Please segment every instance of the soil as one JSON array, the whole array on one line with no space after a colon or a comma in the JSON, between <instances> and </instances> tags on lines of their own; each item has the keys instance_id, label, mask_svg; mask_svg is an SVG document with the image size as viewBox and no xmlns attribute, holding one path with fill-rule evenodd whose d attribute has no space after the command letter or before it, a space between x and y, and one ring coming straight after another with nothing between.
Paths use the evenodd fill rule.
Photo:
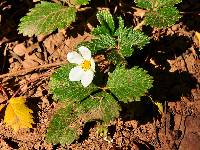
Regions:
<instances>
[{"instance_id":1,"label":"soil","mask_svg":"<svg viewBox=\"0 0 200 150\"><path fill-rule=\"evenodd\" d=\"M3 122L4 110L1 111L0 120L0 149L4 150L15 149L45 149L49 150L56 149L97 149L113 150L117 149L128 150L143 150L147 149L166 150L200 150L200 85L200 74L199 45L198 40L195 36L196 31L200 32L200 13L200 3L196 0L186 0L178 5L178 9L182 12L183 16L177 24L165 29L154 29L147 27L142 28L151 38L151 43L145 47L142 51L136 51L134 55L129 59L130 65L137 65L145 69L154 79L154 86L149 92L153 100L163 103L164 109L162 114L157 113L158 108L154 106L150 100L145 97L139 102L133 102L123 106L120 118L111 123L109 130L109 134L107 138L98 137L96 133L95 122L88 123L84 128L82 137L70 145L63 146L46 143L45 138L46 129L53 115L60 105L52 100L52 96L48 92L48 83L50 75L62 64L66 62L66 54L74 49L75 46L82 41L92 39L88 28L84 25L74 24L70 29L64 30L58 30L47 36L42 36L28 38L18 34L16 29L20 18L25 15L29 8L33 7L33 1L0 1L1 14L0 15L1 20L0 31L0 83L10 98L19 88L21 89L16 96L22 95L27 98L27 104L34 112L34 119L35 123L31 129L20 129L17 133L13 132L11 128L6 127Z\"/></svg>"}]
</instances>

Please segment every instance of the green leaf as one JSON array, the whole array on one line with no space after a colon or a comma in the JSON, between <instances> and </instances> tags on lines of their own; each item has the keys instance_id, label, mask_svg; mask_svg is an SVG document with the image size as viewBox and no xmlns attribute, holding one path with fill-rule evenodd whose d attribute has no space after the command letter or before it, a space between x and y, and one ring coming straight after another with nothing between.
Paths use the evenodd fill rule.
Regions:
<instances>
[{"instance_id":1,"label":"green leaf","mask_svg":"<svg viewBox=\"0 0 200 150\"><path fill-rule=\"evenodd\" d=\"M114 34L114 36L117 36L121 34L119 33L122 33L124 29L124 19L123 21L122 17L118 17L118 27Z\"/></svg>"},{"instance_id":2,"label":"green leaf","mask_svg":"<svg viewBox=\"0 0 200 150\"><path fill-rule=\"evenodd\" d=\"M103 11L99 11L97 14L97 18L100 24L100 26L99 26L92 31L93 36L94 35L105 34L113 35L115 30L115 26L114 21L112 16L108 10L101 10Z\"/></svg>"},{"instance_id":3,"label":"green leaf","mask_svg":"<svg viewBox=\"0 0 200 150\"><path fill-rule=\"evenodd\" d=\"M134 0L137 6L143 8L147 9L151 9L153 5L152 4L152 0Z\"/></svg>"},{"instance_id":4,"label":"green leaf","mask_svg":"<svg viewBox=\"0 0 200 150\"><path fill-rule=\"evenodd\" d=\"M151 9L164 7L169 6L174 6L174 5L179 3L183 0L134 0L137 6L142 8L149 9L147 10Z\"/></svg>"},{"instance_id":5,"label":"green leaf","mask_svg":"<svg viewBox=\"0 0 200 150\"><path fill-rule=\"evenodd\" d=\"M79 117L83 118L87 121L96 120L101 120L105 122L103 123L109 124L110 122L111 121L118 117L119 117L119 112L121 109L121 108L113 96L108 93L104 92L100 92L86 99L82 102L80 103L78 108L77 109L79 116ZM84 114L84 118L83 116Z\"/></svg>"},{"instance_id":6,"label":"green leaf","mask_svg":"<svg viewBox=\"0 0 200 150\"><path fill-rule=\"evenodd\" d=\"M147 44L149 43L149 37L145 35L140 31L136 31L131 28L125 28L122 30L123 29L117 30L118 31L114 34L117 36L118 36L118 43L121 54L125 57L128 57L132 55L134 48L133 50L133 46L136 46L141 49Z\"/></svg>"},{"instance_id":7,"label":"green leaf","mask_svg":"<svg viewBox=\"0 0 200 150\"><path fill-rule=\"evenodd\" d=\"M69 105L66 107L61 109L56 113L51 121L47 130L46 137L47 142L50 143L56 144L61 143L62 145L67 144L71 144L74 140L78 138L78 136L77 129L75 128L70 127L70 125L74 120L75 122L76 117L73 113L73 105Z\"/></svg>"},{"instance_id":8,"label":"green leaf","mask_svg":"<svg viewBox=\"0 0 200 150\"><path fill-rule=\"evenodd\" d=\"M19 30L19 33L23 33L24 36L30 36L42 34L48 34L56 30L57 28L60 29L68 27L74 20L75 22L76 13L76 9L73 7L67 7L60 5L62 4L46 2L42 1L41 3L37 4L36 5L34 8L32 8L28 14L22 18L21 18L18 30Z\"/></svg>"},{"instance_id":9,"label":"green leaf","mask_svg":"<svg viewBox=\"0 0 200 150\"><path fill-rule=\"evenodd\" d=\"M152 83L153 81L151 76L147 74L147 72L140 68L136 67L133 68L128 70L122 67L117 67L114 71L114 72L109 75L109 80L108 78L107 86L110 90L119 100L124 102L125 103L130 102L136 100L140 100L140 96L144 96L148 89L149 89L152 87Z\"/></svg>"},{"instance_id":10,"label":"green leaf","mask_svg":"<svg viewBox=\"0 0 200 150\"><path fill-rule=\"evenodd\" d=\"M98 111L100 110L96 110L99 108L100 104L100 100L102 100L102 96L98 96L99 94L100 93L93 95L89 97L80 103L78 107L77 106L77 111L79 116L85 113L88 113L90 111ZM98 118L98 119L103 118L101 117L102 113L98 113L100 114ZM87 120L91 120L91 116L88 116L89 119L85 119ZM94 116L93 119L95 119Z\"/></svg>"},{"instance_id":11,"label":"green leaf","mask_svg":"<svg viewBox=\"0 0 200 150\"><path fill-rule=\"evenodd\" d=\"M155 6L160 7L173 6L176 4L180 3L183 1L181 0L157 0L157 2L155 2Z\"/></svg>"},{"instance_id":12,"label":"green leaf","mask_svg":"<svg viewBox=\"0 0 200 150\"><path fill-rule=\"evenodd\" d=\"M119 112L121 109L116 100L109 94L105 92L101 92L87 98L81 102L77 103L78 104L72 103L63 103L63 105L67 105L59 110L58 110L51 121L47 130L46 137L47 142L55 144L61 143L62 145L66 144L70 144L79 137L82 126L89 121L97 121L101 120L105 123L103 124L109 125L110 121L114 120L115 118L119 117Z\"/></svg>"},{"instance_id":13,"label":"green leaf","mask_svg":"<svg viewBox=\"0 0 200 150\"><path fill-rule=\"evenodd\" d=\"M116 50L111 50L108 54L107 52L107 56L106 54L108 60L112 62L112 63L116 65L121 64L125 64L125 58L119 54Z\"/></svg>"},{"instance_id":14,"label":"green leaf","mask_svg":"<svg viewBox=\"0 0 200 150\"><path fill-rule=\"evenodd\" d=\"M146 13L145 18L145 20L146 24L151 25L153 27L163 28L166 27L171 26L177 22L175 21L178 21L181 16L179 15L179 11L174 7L162 7L164 8L160 8L155 11L151 11Z\"/></svg>"},{"instance_id":15,"label":"green leaf","mask_svg":"<svg viewBox=\"0 0 200 150\"><path fill-rule=\"evenodd\" d=\"M119 21L117 30L115 32L114 22L111 14L107 11L103 11L98 14L101 14L99 18L101 18L99 20L101 24L102 25L98 27L93 30L93 34L94 34L96 39L91 40L90 42L86 42L85 45L85 46L90 48L92 50L93 54L97 53L100 49L101 50L107 49L105 50L118 49L124 58L132 55L134 49L132 48L134 47L143 48L148 42L149 44L149 38L140 31L136 31L131 28L128 28L124 27L124 20L120 17L118 17L118 21ZM107 34L109 28L112 28L113 30ZM110 58L112 59L113 53L112 53ZM113 20L111 21L109 23L109 20ZM115 60L114 64L116 62Z\"/></svg>"},{"instance_id":16,"label":"green leaf","mask_svg":"<svg viewBox=\"0 0 200 150\"><path fill-rule=\"evenodd\" d=\"M73 69L73 65L66 64L68 65L65 65L60 68L51 76L49 84L49 92L53 94L53 98L54 100L65 101L80 101L88 96L93 92L94 92L99 89L95 86L96 85L90 84L88 87L84 88L79 81L69 81L69 73L71 69L72 67Z\"/></svg>"},{"instance_id":17,"label":"green leaf","mask_svg":"<svg viewBox=\"0 0 200 150\"><path fill-rule=\"evenodd\" d=\"M135 0L137 6L143 8L147 9L148 10L145 15L145 23L153 27L163 28L166 27L171 26L177 22L180 18L179 12L174 6L174 5L179 3L183 0Z\"/></svg>"},{"instance_id":18,"label":"green leaf","mask_svg":"<svg viewBox=\"0 0 200 150\"><path fill-rule=\"evenodd\" d=\"M107 124L111 122L110 121L114 120L114 119L119 117L119 111L121 111L121 108L115 99L109 94L104 94L104 98L101 102L101 105L100 105L103 111L103 117L102 119L106 125Z\"/></svg>"},{"instance_id":19,"label":"green leaf","mask_svg":"<svg viewBox=\"0 0 200 150\"><path fill-rule=\"evenodd\" d=\"M89 4L89 1L91 0L68 0L69 2L70 3L74 5L85 5Z\"/></svg>"},{"instance_id":20,"label":"green leaf","mask_svg":"<svg viewBox=\"0 0 200 150\"><path fill-rule=\"evenodd\" d=\"M115 48L116 42L114 38L107 34L108 35L104 35L103 34L99 35L95 38L97 39L93 39L89 42L82 43L79 45L85 46L89 48L91 50L92 54L96 54L99 51L106 49L110 49Z\"/></svg>"}]
</instances>

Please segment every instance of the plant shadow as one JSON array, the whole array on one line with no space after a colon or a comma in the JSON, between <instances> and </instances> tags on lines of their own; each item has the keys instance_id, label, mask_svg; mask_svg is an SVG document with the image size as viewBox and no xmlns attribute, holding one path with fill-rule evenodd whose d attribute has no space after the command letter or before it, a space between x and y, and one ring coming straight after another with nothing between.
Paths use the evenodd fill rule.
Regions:
<instances>
[{"instance_id":1,"label":"plant shadow","mask_svg":"<svg viewBox=\"0 0 200 150\"><path fill-rule=\"evenodd\" d=\"M0 33L0 45L2 45L4 43L16 40L20 41L22 42L26 38L21 35L19 35L17 29L21 18L26 15L26 14L29 10L30 7L31 9L34 5L32 0L8 0L10 1L5 1L1 3L0 8L1 12L1 16Z\"/></svg>"},{"instance_id":2,"label":"plant shadow","mask_svg":"<svg viewBox=\"0 0 200 150\"><path fill-rule=\"evenodd\" d=\"M33 128L36 128L36 125L39 121L39 117L38 113L40 110L39 106L38 108L38 103L42 101L41 100L39 97L28 97L26 101L26 105L29 107L27 108L30 108L33 112L32 116L33 114L33 119L35 124L33 124Z\"/></svg>"},{"instance_id":3,"label":"plant shadow","mask_svg":"<svg viewBox=\"0 0 200 150\"><path fill-rule=\"evenodd\" d=\"M88 122L84 125L83 132L80 136L78 140L78 143L81 143L88 138L90 133L90 129L95 127L96 123L96 121L90 121L92 122Z\"/></svg>"},{"instance_id":4,"label":"plant shadow","mask_svg":"<svg viewBox=\"0 0 200 150\"><path fill-rule=\"evenodd\" d=\"M187 52L188 48L190 48L192 44L192 40L188 37L184 36L172 35L174 36L167 36L162 38L158 41L151 41L151 44L147 45L142 51L136 50L133 56L127 59L131 68L133 66L138 66L147 70L149 74L153 77L154 81L153 86L149 91L152 99L159 102L163 103L166 101L179 101L183 95L190 98L188 99L192 99L191 94L191 90L196 87L198 83L196 78L191 74L187 71L179 71L181 70L170 71L171 67L169 61L170 60L174 60L179 56L182 58ZM153 120L154 117L157 117L154 109L153 103L142 98L141 102L134 102L130 103L125 106L126 110L130 116L128 118L131 119L136 119L139 123L143 124ZM126 121L127 118L128 117L124 117ZM153 59L153 64L151 63Z\"/></svg>"},{"instance_id":5,"label":"plant shadow","mask_svg":"<svg viewBox=\"0 0 200 150\"><path fill-rule=\"evenodd\" d=\"M3 73L8 72L9 64L7 57L4 57L3 53L6 48L8 53L9 48L7 48L6 44L13 41L23 42L29 37L25 37L21 34L18 34L18 31L17 31L20 20L23 16L25 16L29 9L33 7L33 1L31 0L11 0L7 1L3 0L5 1L0 2L0 15L1 19L0 24L0 58L4 58L0 60L0 72Z\"/></svg>"},{"instance_id":6,"label":"plant shadow","mask_svg":"<svg viewBox=\"0 0 200 150\"><path fill-rule=\"evenodd\" d=\"M124 121L137 120L139 124L139 125L146 124L148 122L153 122L153 118L161 119L159 118L161 117L158 110L158 107L154 104L151 101L148 97L143 97L142 96L141 101L135 101L128 103L121 103L122 110L120 118L121 117Z\"/></svg>"},{"instance_id":7,"label":"plant shadow","mask_svg":"<svg viewBox=\"0 0 200 150\"><path fill-rule=\"evenodd\" d=\"M180 22L183 22L184 25L186 25L188 30L191 31L193 30L196 31L200 32L200 25L199 27L200 21L199 13L200 9L200 5L199 0L192 0L188 1L183 1L178 5L178 9L182 12L184 12L181 19L180 18Z\"/></svg>"}]
</instances>

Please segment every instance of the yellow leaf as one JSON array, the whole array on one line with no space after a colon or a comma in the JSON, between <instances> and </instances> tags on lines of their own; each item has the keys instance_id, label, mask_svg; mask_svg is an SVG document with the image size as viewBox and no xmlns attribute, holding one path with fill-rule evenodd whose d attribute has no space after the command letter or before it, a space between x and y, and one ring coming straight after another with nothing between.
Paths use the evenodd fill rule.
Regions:
<instances>
[{"instance_id":1,"label":"yellow leaf","mask_svg":"<svg viewBox=\"0 0 200 150\"><path fill-rule=\"evenodd\" d=\"M162 103L156 102L155 103L155 104L158 108L160 114L164 113L163 112L163 107Z\"/></svg>"},{"instance_id":2,"label":"yellow leaf","mask_svg":"<svg viewBox=\"0 0 200 150\"><path fill-rule=\"evenodd\" d=\"M33 126L30 124L34 123L33 121L33 117L31 113L33 113L33 111L26 106L25 103L25 98L23 97L15 97L17 98L12 98L9 100L9 104L8 104L5 112L4 121L5 122L7 126L11 126L15 132L22 128L30 128Z\"/></svg>"},{"instance_id":3,"label":"yellow leaf","mask_svg":"<svg viewBox=\"0 0 200 150\"><path fill-rule=\"evenodd\" d=\"M200 33L199 32L195 32L195 36L197 37L199 46L200 48Z\"/></svg>"}]
</instances>

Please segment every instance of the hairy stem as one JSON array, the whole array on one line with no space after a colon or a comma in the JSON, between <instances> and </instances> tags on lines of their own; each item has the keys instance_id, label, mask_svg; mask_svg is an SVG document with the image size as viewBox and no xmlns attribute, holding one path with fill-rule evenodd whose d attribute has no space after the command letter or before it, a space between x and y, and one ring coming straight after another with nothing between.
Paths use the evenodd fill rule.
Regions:
<instances>
[{"instance_id":1,"label":"hairy stem","mask_svg":"<svg viewBox=\"0 0 200 150\"><path fill-rule=\"evenodd\" d=\"M144 19L142 22L141 22L136 26L135 26L133 30L137 30L141 28L145 23Z\"/></svg>"}]
</instances>

